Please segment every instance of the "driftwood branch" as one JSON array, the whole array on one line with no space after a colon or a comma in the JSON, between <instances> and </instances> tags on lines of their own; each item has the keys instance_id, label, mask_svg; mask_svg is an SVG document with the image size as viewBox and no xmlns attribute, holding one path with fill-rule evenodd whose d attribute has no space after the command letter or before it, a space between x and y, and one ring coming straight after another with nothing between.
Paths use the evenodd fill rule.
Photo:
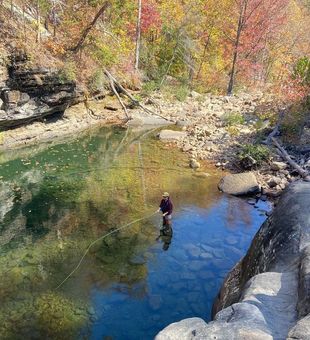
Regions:
<instances>
[{"instance_id":1,"label":"driftwood branch","mask_svg":"<svg viewBox=\"0 0 310 340\"><path fill-rule=\"evenodd\" d=\"M271 139L273 143L277 148L280 152L283 158L297 171L302 178L305 178L309 177L309 173L300 166L294 161L292 159L286 151L278 142L275 138L272 137Z\"/></svg>"},{"instance_id":2,"label":"driftwood branch","mask_svg":"<svg viewBox=\"0 0 310 340\"><path fill-rule=\"evenodd\" d=\"M115 94L119 97L119 95L115 87L115 84L119 90L130 99L135 106L139 107L143 110L148 114L159 116L159 117L168 121L169 121L167 118L149 109L144 106L127 91L113 76L107 69L103 69L105 74L108 78L111 84L112 81L114 88L117 93L118 94L115 93L113 89L112 89Z\"/></svg>"},{"instance_id":3,"label":"driftwood branch","mask_svg":"<svg viewBox=\"0 0 310 340\"><path fill-rule=\"evenodd\" d=\"M99 10L92 21L84 30L78 42L74 47L70 49L72 52L76 53L79 51L83 44L87 36L91 30L95 25L100 16L103 14L110 4L110 2L108 1L106 1Z\"/></svg>"},{"instance_id":4,"label":"driftwood branch","mask_svg":"<svg viewBox=\"0 0 310 340\"><path fill-rule=\"evenodd\" d=\"M113 92L116 96L125 113L127 118L130 119L130 114L129 116L128 111L119 94L115 87L114 80L111 74L106 70L104 71L109 80L110 84L110 86Z\"/></svg>"}]
</instances>

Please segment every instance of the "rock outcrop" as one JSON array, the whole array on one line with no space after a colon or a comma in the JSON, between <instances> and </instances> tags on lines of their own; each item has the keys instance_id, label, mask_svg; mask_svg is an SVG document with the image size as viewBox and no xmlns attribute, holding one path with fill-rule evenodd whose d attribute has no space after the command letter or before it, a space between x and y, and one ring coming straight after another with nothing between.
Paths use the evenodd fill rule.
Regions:
<instances>
[{"instance_id":1,"label":"rock outcrop","mask_svg":"<svg viewBox=\"0 0 310 340\"><path fill-rule=\"evenodd\" d=\"M22 53L17 53L9 56L5 63L3 60L0 64L0 127L5 128L23 124L57 113L61 113L71 105L72 105L82 100L82 92L78 90L75 82L66 80L61 75L60 71L43 68L32 68L28 66L28 57Z\"/></svg>"},{"instance_id":2,"label":"rock outcrop","mask_svg":"<svg viewBox=\"0 0 310 340\"><path fill-rule=\"evenodd\" d=\"M233 269L228 275L214 304L213 309L214 322L206 323L201 319L195 318L189 319L170 325L157 335L156 340L181 339L219 339L223 340L256 339L262 340L273 339L310 339L310 217L308 208L310 200L310 183L304 182L296 182L289 187L282 196L272 216L265 222L257 233L246 255Z\"/></svg>"}]
</instances>

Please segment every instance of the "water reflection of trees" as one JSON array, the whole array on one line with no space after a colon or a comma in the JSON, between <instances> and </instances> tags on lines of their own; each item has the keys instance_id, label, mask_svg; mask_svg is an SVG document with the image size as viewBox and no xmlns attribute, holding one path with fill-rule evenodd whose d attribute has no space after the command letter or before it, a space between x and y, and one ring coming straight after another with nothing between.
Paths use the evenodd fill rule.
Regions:
<instances>
[{"instance_id":1,"label":"water reflection of trees","mask_svg":"<svg viewBox=\"0 0 310 340\"><path fill-rule=\"evenodd\" d=\"M34 182L31 175L23 177L20 173L8 179L8 194L13 196L13 205L6 208L2 215L0 240L5 242L0 261L0 272L6 276L0 283L0 298L3 304L0 310L0 320L9 310L10 314L16 307L7 307L7 303L19 298L26 300L24 309L28 310L28 302L40 297L42 293L54 289L74 267L91 241L109 231L144 215L149 208L153 211L156 207L163 191L171 191L176 207L193 203L205 207L211 206L216 200L218 194L213 184L208 181L193 178L191 170L186 168L187 159L182 160L179 153L160 145L154 146L155 141L148 139L139 142L146 131L118 130L106 130L97 134L88 136L81 140L67 145L57 145L32 155L30 160L34 171L39 175ZM122 292L136 298L145 296L147 289L146 279L147 275L146 259L144 255L148 247L155 242L157 231L151 221L145 221L106 239L90 252L78 273L65 284L60 293L73 300L82 299L87 303L91 289L94 284L100 289L104 289L114 283L121 283ZM34 292L31 296L22 294L30 291Z\"/></svg>"}]
</instances>

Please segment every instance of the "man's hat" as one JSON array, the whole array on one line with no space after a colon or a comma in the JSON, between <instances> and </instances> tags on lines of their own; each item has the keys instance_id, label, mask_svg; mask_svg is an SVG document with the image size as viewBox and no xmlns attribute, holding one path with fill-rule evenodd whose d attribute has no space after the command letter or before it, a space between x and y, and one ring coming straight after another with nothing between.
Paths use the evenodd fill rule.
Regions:
<instances>
[{"instance_id":1,"label":"man's hat","mask_svg":"<svg viewBox=\"0 0 310 340\"><path fill-rule=\"evenodd\" d=\"M169 197L169 193L168 192L164 192L162 196L165 197Z\"/></svg>"}]
</instances>

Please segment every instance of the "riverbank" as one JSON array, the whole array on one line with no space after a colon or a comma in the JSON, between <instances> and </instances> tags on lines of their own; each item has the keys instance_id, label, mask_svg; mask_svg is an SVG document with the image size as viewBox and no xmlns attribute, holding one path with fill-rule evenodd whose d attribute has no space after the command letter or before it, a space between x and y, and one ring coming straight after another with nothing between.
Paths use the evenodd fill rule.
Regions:
<instances>
[{"instance_id":1,"label":"riverbank","mask_svg":"<svg viewBox=\"0 0 310 340\"><path fill-rule=\"evenodd\" d=\"M246 170L240 156L248 146L254 145L259 139L263 140L272 128L271 118L266 114L273 104L273 98L260 93L252 94L242 94L231 96L219 96L208 94L203 95L194 92L183 102L166 100L161 93L155 93L143 103L146 108L159 115L146 114L143 110L135 108L127 110L132 118L126 125L150 127L168 125L176 125L174 129L182 132L176 134L168 130L168 134L159 136L165 143L175 145L189 156L189 166L198 169L202 160L212 163L220 169L234 173L239 173ZM96 126L113 124L125 126L127 119L116 98L106 95L103 99L89 101L87 110L84 103L77 104L67 109L62 116L55 116L23 126L1 132L0 145L0 150L6 150L60 138L64 136L72 135ZM262 150L267 154L263 164L256 164L256 160L250 155L243 157L252 164L247 164L248 169L254 173L263 193L276 198L290 183L300 179L300 175L284 161L275 148L262 146ZM309 154L295 153L293 158L298 164L303 165L305 169L310 168L310 161Z\"/></svg>"},{"instance_id":2,"label":"riverbank","mask_svg":"<svg viewBox=\"0 0 310 340\"><path fill-rule=\"evenodd\" d=\"M84 103L81 103L71 107L66 110L63 115L57 115L40 121L36 121L30 124L3 131L0 134L0 150L4 151L48 141L62 138L66 136L73 135L91 128L102 125L119 125L124 122L124 118L121 112L113 111L108 109L104 109L102 103L98 102L99 103L94 102L91 106L96 113L96 115L87 112Z\"/></svg>"}]
</instances>

